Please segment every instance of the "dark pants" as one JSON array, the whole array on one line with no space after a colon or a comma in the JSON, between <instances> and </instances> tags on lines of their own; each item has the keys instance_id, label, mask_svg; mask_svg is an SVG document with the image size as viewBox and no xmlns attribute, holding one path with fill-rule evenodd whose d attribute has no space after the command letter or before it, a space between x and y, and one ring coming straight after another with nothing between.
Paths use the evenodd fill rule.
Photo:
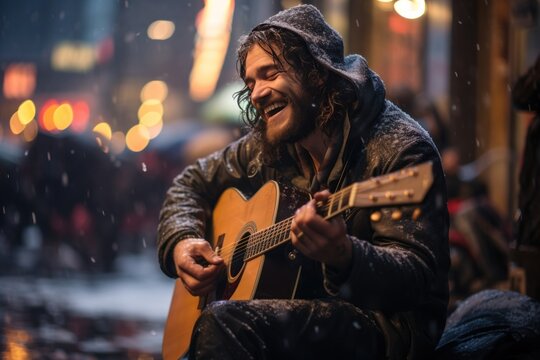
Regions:
<instances>
[{"instance_id":1,"label":"dark pants","mask_svg":"<svg viewBox=\"0 0 540 360\"><path fill-rule=\"evenodd\" d=\"M370 313L361 310L348 303L336 299L331 300L263 300L241 301L221 301L212 303L204 310L195 326L189 353L190 359L327 359L374 359L383 358L385 353L385 343L383 335Z\"/></svg>"}]
</instances>

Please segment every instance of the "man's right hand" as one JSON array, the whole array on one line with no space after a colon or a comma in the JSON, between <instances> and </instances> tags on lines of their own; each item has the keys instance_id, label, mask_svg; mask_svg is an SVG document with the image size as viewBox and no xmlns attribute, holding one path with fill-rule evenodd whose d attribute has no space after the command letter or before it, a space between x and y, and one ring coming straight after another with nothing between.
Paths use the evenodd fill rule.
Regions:
<instances>
[{"instance_id":1,"label":"man's right hand","mask_svg":"<svg viewBox=\"0 0 540 360\"><path fill-rule=\"evenodd\" d=\"M216 254L212 249L210 245L205 239L195 238L183 239L175 246L173 255L177 273L185 287L193 296L202 296L207 294L215 287L217 279L224 267L223 259Z\"/></svg>"}]
</instances>

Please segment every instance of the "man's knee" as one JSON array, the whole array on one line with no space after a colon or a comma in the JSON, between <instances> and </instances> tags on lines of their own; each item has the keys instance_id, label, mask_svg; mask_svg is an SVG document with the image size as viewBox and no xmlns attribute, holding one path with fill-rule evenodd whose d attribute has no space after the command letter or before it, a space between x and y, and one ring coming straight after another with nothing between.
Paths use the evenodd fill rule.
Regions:
<instances>
[{"instance_id":1,"label":"man's knee","mask_svg":"<svg viewBox=\"0 0 540 360\"><path fill-rule=\"evenodd\" d=\"M230 317L231 310L232 306L230 302L226 301L216 301L208 304L202 312L199 318L197 327L206 326L214 326L218 324L223 323L226 319Z\"/></svg>"}]
</instances>

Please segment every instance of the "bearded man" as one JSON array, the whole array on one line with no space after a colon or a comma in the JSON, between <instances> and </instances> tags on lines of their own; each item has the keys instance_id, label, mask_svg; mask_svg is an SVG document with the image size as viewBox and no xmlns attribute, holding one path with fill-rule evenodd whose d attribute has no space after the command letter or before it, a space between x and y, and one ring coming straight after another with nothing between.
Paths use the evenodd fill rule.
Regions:
<instances>
[{"instance_id":1,"label":"bearded man","mask_svg":"<svg viewBox=\"0 0 540 360\"><path fill-rule=\"evenodd\" d=\"M186 168L175 180L167 195L160 217L158 243L161 268L169 276L178 277L191 295L204 297L218 287L227 265L219 245L206 241L211 230L212 212L220 196L227 188L234 187L244 194L254 194L270 180L312 193L314 198L298 208L290 223L291 262L299 257L309 260L302 269L302 276L312 274L316 280L307 285L298 285L292 298L273 298L271 294L240 300L222 299L207 304L196 322L191 339L189 357L196 359L279 359L283 358L404 359L427 358L434 349L444 328L448 297L448 219L444 177L438 152L427 132L409 116L386 99L383 83L360 55L343 55L342 37L327 24L319 11L312 5L301 5L278 13L257 26L241 40L238 52L238 69L246 87L238 93L238 102L251 131L236 142ZM421 204L372 208L349 209L339 216L328 218L320 214L320 208L332 195L351 184L429 161L433 163L433 184ZM276 269L277 292L283 279Z\"/></svg>"}]
</instances>

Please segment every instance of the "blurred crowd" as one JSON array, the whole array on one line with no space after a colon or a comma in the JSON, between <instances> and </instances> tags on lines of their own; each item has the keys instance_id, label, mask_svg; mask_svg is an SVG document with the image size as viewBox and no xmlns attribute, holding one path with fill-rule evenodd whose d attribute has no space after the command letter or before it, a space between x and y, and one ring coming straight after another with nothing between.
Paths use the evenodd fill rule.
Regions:
<instances>
[{"instance_id":1,"label":"blurred crowd","mask_svg":"<svg viewBox=\"0 0 540 360\"><path fill-rule=\"evenodd\" d=\"M124 153L120 155L114 155L99 146L92 134L81 135L40 133L17 158L0 157L1 178L0 191L0 208L3 213L0 217L0 274L37 274L54 276L73 272L98 273L115 271L115 259L122 254L138 253L149 247L153 251L159 212L164 196L174 176L180 172L184 166L195 158L215 150L232 140L234 136L231 129L220 127L208 128L194 125L175 129L167 141L159 142L140 153Z\"/></svg>"},{"instance_id":2,"label":"blurred crowd","mask_svg":"<svg viewBox=\"0 0 540 360\"><path fill-rule=\"evenodd\" d=\"M447 182L448 208L450 219L449 241L451 261L449 276L450 301L449 307L452 311L461 300L479 291L486 289L507 287L509 253L509 249L512 238L512 224L504 218L490 201L488 187L480 180L482 159L470 164L464 164L457 149L450 142L448 120L444 118L436 103L417 93L408 87L397 87L390 91L389 98L413 117L429 132L441 155Z\"/></svg>"}]
</instances>

